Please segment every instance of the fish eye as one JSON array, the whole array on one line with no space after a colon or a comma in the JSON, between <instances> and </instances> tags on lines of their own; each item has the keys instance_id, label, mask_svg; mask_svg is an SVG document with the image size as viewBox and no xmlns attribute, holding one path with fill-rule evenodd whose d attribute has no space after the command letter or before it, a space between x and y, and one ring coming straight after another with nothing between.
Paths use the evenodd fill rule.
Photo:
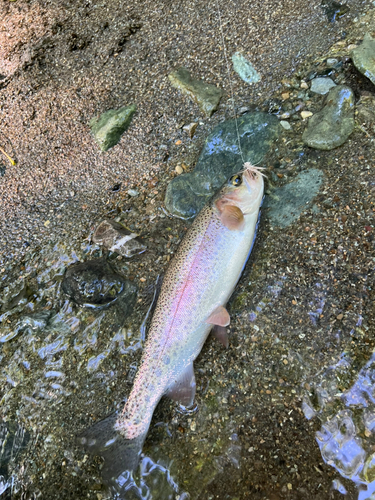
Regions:
<instances>
[{"instance_id":1,"label":"fish eye","mask_svg":"<svg viewBox=\"0 0 375 500\"><path fill-rule=\"evenodd\" d=\"M230 178L230 182L233 186L237 187L241 185L242 183L242 176L240 175L235 175Z\"/></svg>"}]
</instances>

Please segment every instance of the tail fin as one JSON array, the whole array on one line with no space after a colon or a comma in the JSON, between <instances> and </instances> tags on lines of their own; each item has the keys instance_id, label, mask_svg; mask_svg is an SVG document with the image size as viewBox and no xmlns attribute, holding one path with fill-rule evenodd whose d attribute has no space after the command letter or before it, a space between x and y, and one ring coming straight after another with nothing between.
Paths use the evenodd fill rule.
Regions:
<instances>
[{"instance_id":1,"label":"tail fin","mask_svg":"<svg viewBox=\"0 0 375 500\"><path fill-rule=\"evenodd\" d=\"M78 435L78 442L87 451L93 454L102 456L104 459L104 465L102 471L103 480L107 483L111 482L127 471L134 472L137 468L146 434L141 435L134 439L130 440L124 438L114 427L117 417L116 412Z\"/></svg>"}]
</instances>

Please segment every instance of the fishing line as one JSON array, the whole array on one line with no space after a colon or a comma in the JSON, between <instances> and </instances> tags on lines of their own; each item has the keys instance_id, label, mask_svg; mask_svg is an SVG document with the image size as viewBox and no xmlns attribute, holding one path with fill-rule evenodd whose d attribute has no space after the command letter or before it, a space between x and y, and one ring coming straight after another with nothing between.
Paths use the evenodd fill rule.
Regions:
<instances>
[{"instance_id":1,"label":"fishing line","mask_svg":"<svg viewBox=\"0 0 375 500\"><path fill-rule=\"evenodd\" d=\"M229 80L232 108L235 121L238 145L243 165L245 162L240 142L240 138L237 117L235 107L233 87L230 72L230 67L226 47L224 36L222 21L221 13L218 0L214 0L216 1L216 6L219 22L220 30L222 41L224 54L227 68L228 80Z\"/></svg>"}]
</instances>

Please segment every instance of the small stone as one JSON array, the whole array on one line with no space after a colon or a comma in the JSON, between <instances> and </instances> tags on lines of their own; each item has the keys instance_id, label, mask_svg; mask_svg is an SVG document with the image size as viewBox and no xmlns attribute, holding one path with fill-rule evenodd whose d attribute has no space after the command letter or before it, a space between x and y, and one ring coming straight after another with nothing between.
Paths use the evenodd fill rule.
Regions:
<instances>
[{"instance_id":1,"label":"small stone","mask_svg":"<svg viewBox=\"0 0 375 500\"><path fill-rule=\"evenodd\" d=\"M326 62L327 66L327 67L331 68L335 66L337 63L338 65L338 59L334 58L328 58Z\"/></svg>"},{"instance_id":2,"label":"small stone","mask_svg":"<svg viewBox=\"0 0 375 500\"><path fill-rule=\"evenodd\" d=\"M101 150L106 151L118 143L122 135L129 126L136 109L136 105L134 104L124 107L117 110L112 109L105 112L98 118L93 118L90 122L91 130Z\"/></svg>"},{"instance_id":3,"label":"small stone","mask_svg":"<svg viewBox=\"0 0 375 500\"><path fill-rule=\"evenodd\" d=\"M181 145L182 143L182 141L181 140L177 140L175 143L175 145Z\"/></svg>"},{"instance_id":4,"label":"small stone","mask_svg":"<svg viewBox=\"0 0 375 500\"><path fill-rule=\"evenodd\" d=\"M138 235L128 230L128 229L117 222L109 220L105 220L99 224L93 235L93 242L103 246L110 251L129 258L135 255L142 253L146 250L146 246L138 240Z\"/></svg>"},{"instance_id":5,"label":"small stone","mask_svg":"<svg viewBox=\"0 0 375 500\"><path fill-rule=\"evenodd\" d=\"M130 188L127 192L129 196L133 197L137 197L139 195L139 191L135 189Z\"/></svg>"},{"instance_id":6,"label":"small stone","mask_svg":"<svg viewBox=\"0 0 375 500\"><path fill-rule=\"evenodd\" d=\"M201 80L196 80L191 77L189 72L186 68L182 67L168 75L169 80L173 86L189 96L196 102L203 113L208 117L210 117L218 107L221 98L224 93L223 90L211 84L209 84Z\"/></svg>"},{"instance_id":7,"label":"small stone","mask_svg":"<svg viewBox=\"0 0 375 500\"><path fill-rule=\"evenodd\" d=\"M314 115L313 114L313 113L309 111L302 111L300 114L303 120L304 119L308 118Z\"/></svg>"},{"instance_id":8,"label":"small stone","mask_svg":"<svg viewBox=\"0 0 375 500\"><path fill-rule=\"evenodd\" d=\"M367 33L364 38L362 43L358 47L353 50L351 55L352 57L353 63L358 70L369 79L374 85L375 83L375 40L370 33Z\"/></svg>"},{"instance_id":9,"label":"small stone","mask_svg":"<svg viewBox=\"0 0 375 500\"><path fill-rule=\"evenodd\" d=\"M184 172L183 168L179 165L177 165L175 169L176 173L180 175L181 174Z\"/></svg>"},{"instance_id":10,"label":"small stone","mask_svg":"<svg viewBox=\"0 0 375 500\"><path fill-rule=\"evenodd\" d=\"M47 227L50 225L50 220L48 220L44 222L44 226Z\"/></svg>"},{"instance_id":11,"label":"small stone","mask_svg":"<svg viewBox=\"0 0 375 500\"><path fill-rule=\"evenodd\" d=\"M285 100L289 99L290 95L290 93L288 92L282 92L281 95L282 99Z\"/></svg>"},{"instance_id":12,"label":"small stone","mask_svg":"<svg viewBox=\"0 0 375 500\"><path fill-rule=\"evenodd\" d=\"M310 147L321 150L331 150L343 144L354 130L354 95L352 90L348 87L339 85L331 89L327 97L327 103L322 110L317 113L310 119L302 137L305 144Z\"/></svg>"},{"instance_id":13,"label":"small stone","mask_svg":"<svg viewBox=\"0 0 375 500\"><path fill-rule=\"evenodd\" d=\"M184 126L183 129L184 130L188 132L189 136L192 139L194 137L198 124L198 123L193 122L189 124Z\"/></svg>"},{"instance_id":14,"label":"small stone","mask_svg":"<svg viewBox=\"0 0 375 500\"><path fill-rule=\"evenodd\" d=\"M283 362L286 366L288 364L288 360L287 359L283 359Z\"/></svg>"},{"instance_id":15,"label":"small stone","mask_svg":"<svg viewBox=\"0 0 375 500\"><path fill-rule=\"evenodd\" d=\"M318 94L323 95L327 94L332 87L336 86L336 84L329 78L317 77L319 78L314 78L311 82L311 91Z\"/></svg>"},{"instance_id":16,"label":"small stone","mask_svg":"<svg viewBox=\"0 0 375 500\"><path fill-rule=\"evenodd\" d=\"M288 490L292 490L292 484L290 483L287 484Z\"/></svg>"},{"instance_id":17,"label":"small stone","mask_svg":"<svg viewBox=\"0 0 375 500\"><path fill-rule=\"evenodd\" d=\"M192 432L195 432L196 430L196 422L194 419L191 423L190 428Z\"/></svg>"},{"instance_id":18,"label":"small stone","mask_svg":"<svg viewBox=\"0 0 375 500\"><path fill-rule=\"evenodd\" d=\"M242 80L250 84L257 83L262 78L249 61L245 58L241 52L235 52L232 57L233 67Z\"/></svg>"},{"instance_id":19,"label":"small stone","mask_svg":"<svg viewBox=\"0 0 375 500\"><path fill-rule=\"evenodd\" d=\"M282 120L281 119L280 124L285 130L290 130L291 128L291 127L290 123L284 120Z\"/></svg>"},{"instance_id":20,"label":"small stone","mask_svg":"<svg viewBox=\"0 0 375 500\"><path fill-rule=\"evenodd\" d=\"M291 115L290 112L286 112L282 114L281 113L280 118L281 120L285 120L289 118L290 118Z\"/></svg>"},{"instance_id":21,"label":"small stone","mask_svg":"<svg viewBox=\"0 0 375 500\"><path fill-rule=\"evenodd\" d=\"M342 320L344 316L343 313L338 314L336 318L338 319L336 320Z\"/></svg>"},{"instance_id":22,"label":"small stone","mask_svg":"<svg viewBox=\"0 0 375 500\"><path fill-rule=\"evenodd\" d=\"M309 85L304 81L302 81L300 85L300 88L304 89L308 89L309 87Z\"/></svg>"}]
</instances>

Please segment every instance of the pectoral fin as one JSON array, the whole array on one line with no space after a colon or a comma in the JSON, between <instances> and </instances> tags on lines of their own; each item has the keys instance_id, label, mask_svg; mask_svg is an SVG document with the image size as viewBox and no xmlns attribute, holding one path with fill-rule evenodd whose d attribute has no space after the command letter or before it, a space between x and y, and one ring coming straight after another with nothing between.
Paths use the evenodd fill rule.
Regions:
<instances>
[{"instance_id":1,"label":"pectoral fin","mask_svg":"<svg viewBox=\"0 0 375 500\"><path fill-rule=\"evenodd\" d=\"M207 323L224 327L229 325L230 323L230 317L228 312L225 307L221 306L219 306L214 310L206 321L206 323Z\"/></svg>"},{"instance_id":2,"label":"pectoral fin","mask_svg":"<svg viewBox=\"0 0 375 500\"><path fill-rule=\"evenodd\" d=\"M215 325L212 330L212 335L226 348L228 348L229 343L226 328L223 326Z\"/></svg>"},{"instance_id":3,"label":"pectoral fin","mask_svg":"<svg viewBox=\"0 0 375 500\"><path fill-rule=\"evenodd\" d=\"M244 215L242 211L237 206L231 205L225 205L222 210L220 214L220 220L228 229L233 230L237 230L239 231L243 229L245 224Z\"/></svg>"},{"instance_id":4,"label":"pectoral fin","mask_svg":"<svg viewBox=\"0 0 375 500\"><path fill-rule=\"evenodd\" d=\"M187 407L191 406L194 402L196 386L194 371L192 362L184 371L170 386L166 394L167 396L176 401Z\"/></svg>"}]
</instances>

